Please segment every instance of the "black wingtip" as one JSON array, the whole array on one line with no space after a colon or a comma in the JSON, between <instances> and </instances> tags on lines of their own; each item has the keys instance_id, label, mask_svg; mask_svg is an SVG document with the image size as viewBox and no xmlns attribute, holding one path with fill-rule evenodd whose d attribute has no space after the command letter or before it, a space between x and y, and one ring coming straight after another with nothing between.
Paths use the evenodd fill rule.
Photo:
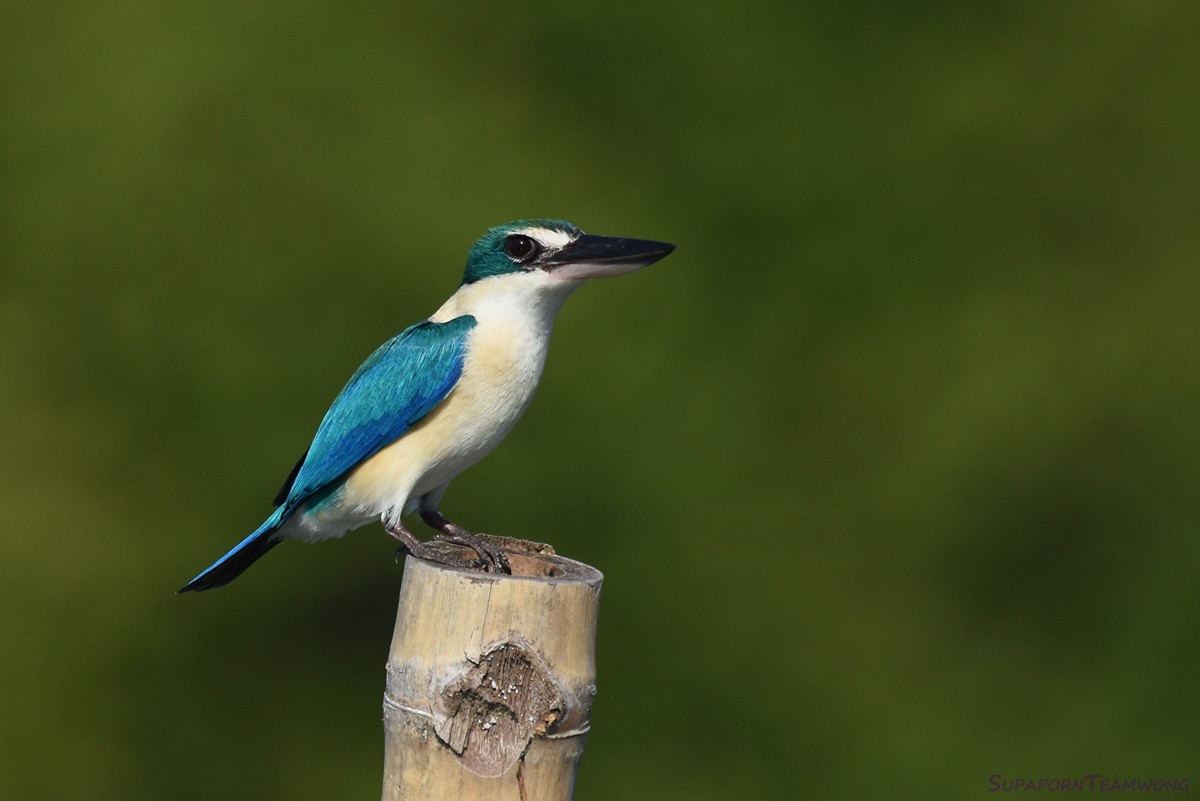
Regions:
<instances>
[{"instance_id":1,"label":"black wingtip","mask_svg":"<svg viewBox=\"0 0 1200 801\"><path fill-rule=\"evenodd\" d=\"M276 507L282 506L286 501L295 481L307 458L309 450L306 450L292 468L283 485L274 499L273 504Z\"/></svg>"}]
</instances>

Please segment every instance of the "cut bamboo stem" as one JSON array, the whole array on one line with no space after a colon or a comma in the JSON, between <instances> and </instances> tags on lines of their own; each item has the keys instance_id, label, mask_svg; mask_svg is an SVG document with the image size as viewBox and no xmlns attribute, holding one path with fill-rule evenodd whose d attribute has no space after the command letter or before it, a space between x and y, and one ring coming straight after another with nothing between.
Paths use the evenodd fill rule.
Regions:
<instances>
[{"instance_id":1,"label":"cut bamboo stem","mask_svg":"<svg viewBox=\"0 0 1200 801\"><path fill-rule=\"evenodd\" d=\"M388 664L384 699L385 757L382 801L476 801L565 801L570 800L589 725L591 704L595 694L594 642L602 574L592 567L556 556L544 546L496 538L510 560L512 576L450 567L409 556L406 561Z\"/></svg>"}]
</instances>

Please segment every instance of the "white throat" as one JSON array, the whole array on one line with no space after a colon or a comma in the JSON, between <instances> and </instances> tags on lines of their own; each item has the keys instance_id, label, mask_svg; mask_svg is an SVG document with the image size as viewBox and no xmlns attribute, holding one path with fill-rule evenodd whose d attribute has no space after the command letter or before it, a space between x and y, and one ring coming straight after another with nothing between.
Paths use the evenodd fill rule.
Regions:
<instances>
[{"instance_id":1,"label":"white throat","mask_svg":"<svg viewBox=\"0 0 1200 801\"><path fill-rule=\"evenodd\" d=\"M527 273L492 276L460 287L429 319L434 322L445 322L465 314L473 315L481 326L512 324L526 326L531 333L549 336L555 318L565 300L583 281L560 281L538 269Z\"/></svg>"}]
</instances>

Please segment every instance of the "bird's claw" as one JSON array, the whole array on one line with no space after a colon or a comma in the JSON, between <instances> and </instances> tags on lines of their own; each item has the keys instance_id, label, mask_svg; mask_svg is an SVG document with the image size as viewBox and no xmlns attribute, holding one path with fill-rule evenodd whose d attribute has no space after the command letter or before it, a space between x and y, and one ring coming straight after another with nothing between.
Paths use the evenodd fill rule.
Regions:
<instances>
[{"instance_id":1,"label":"bird's claw","mask_svg":"<svg viewBox=\"0 0 1200 801\"><path fill-rule=\"evenodd\" d=\"M416 558L458 569L466 569L491 573L512 574L508 559L502 551L484 538L474 535L469 539L453 535L438 534L428 541L420 542L411 548L403 545L395 550L395 560L399 565L409 553ZM473 559L462 557L460 547L474 551L477 557Z\"/></svg>"},{"instance_id":2,"label":"bird's claw","mask_svg":"<svg viewBox=\"0 0 1200 801\"><path fill-rule=\"evenodd\" d=\"M501 549L486 536L463 531L440 532L432 537L429 543L440 542L463 546L474 551L480 559L475 561L476 569L492 573L511 574L511 568L508 559Z\"/></svg>"}]
</instances>

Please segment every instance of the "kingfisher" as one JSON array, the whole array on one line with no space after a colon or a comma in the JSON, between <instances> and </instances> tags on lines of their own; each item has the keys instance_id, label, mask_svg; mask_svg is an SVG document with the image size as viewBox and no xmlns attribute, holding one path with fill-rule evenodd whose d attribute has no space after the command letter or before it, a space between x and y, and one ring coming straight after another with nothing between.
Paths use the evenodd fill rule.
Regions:
<instances>
[{"instance_id":1,"label":"kingfisher","mask_svg":"<svg viewBox=\"0 0 1200 801\"><path fill-rule=\"evenodd\" d=\"M664 242L587 234L563 219L517 220L491 229L470 250L460 287L430 318L409 327L377 348L358 368L327 410L308 448L288 476L274 502L275 510L257 529L178 591L205 591L228 583L285 538L313 542L337 536L378 520L406 551L423 555L423 543L406 526L402 518L413 513L438 532L432 537L474 549L484 570L507 571L504 555L485 539L443 516L438 505L453 478L494 450L529 406L543 371L554 321L565 299L589 279L623 275L665 258L676 246Z\"/></svg>"}]
</instances>

